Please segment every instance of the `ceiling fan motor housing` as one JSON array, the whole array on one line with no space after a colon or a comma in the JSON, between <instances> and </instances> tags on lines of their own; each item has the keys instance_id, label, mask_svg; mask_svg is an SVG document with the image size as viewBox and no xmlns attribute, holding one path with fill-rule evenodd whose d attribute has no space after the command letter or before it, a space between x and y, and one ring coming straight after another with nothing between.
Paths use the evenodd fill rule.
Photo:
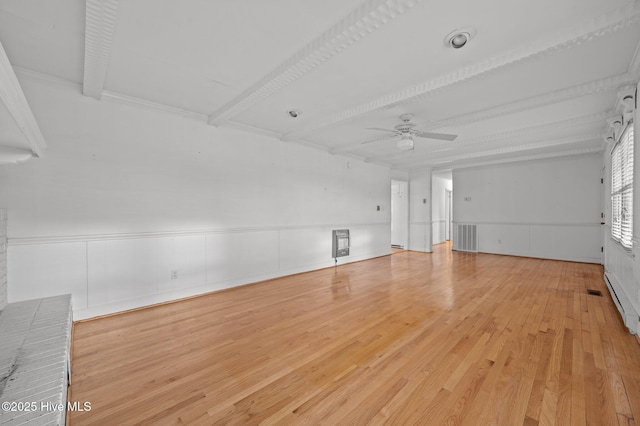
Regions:
<instances>
[{"instance_id":1,"label":"ceiling fan motor housing","mask_svg":"<svg viewBox=\"0 0 640 426\"><path fill-rule=\"evenodd\" d=\"M415 126L415 124L411 123L402 123L397 125L396 124L395 128L398 132L405 133L409 133Z\"/></svg>"}]
</instances>

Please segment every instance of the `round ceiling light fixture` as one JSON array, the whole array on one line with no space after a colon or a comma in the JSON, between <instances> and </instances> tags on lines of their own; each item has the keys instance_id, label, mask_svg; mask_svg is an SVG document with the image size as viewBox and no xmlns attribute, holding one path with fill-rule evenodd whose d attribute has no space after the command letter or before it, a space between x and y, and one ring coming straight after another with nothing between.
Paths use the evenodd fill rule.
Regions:
<instances>
[{"instance_id":1,"label":"round ceiling light fixture","mask_svg":"<svg viewBox=\"0 0 640 426\"><path fill-rule=\"evenodd\" d=\"M444 42L445 46L450 47L455 49L459 49L463 47L468 44L468 43L475 34L475 30L472 28L464 28L455 30L450 33L445 37Z\"/></svg>"},{"instance_id":2,"label":"round ceiling light fixture","mask_svg":"<svg viewBox=\"0 0 640 426\"><path fill-rule=\"evenodd\" d=\"M406 151L413 150L414 148L414 143L413 139L410 134L403 134L401 138L397 143L397 146L399 150Z\"/></svg>"}]
</instances>

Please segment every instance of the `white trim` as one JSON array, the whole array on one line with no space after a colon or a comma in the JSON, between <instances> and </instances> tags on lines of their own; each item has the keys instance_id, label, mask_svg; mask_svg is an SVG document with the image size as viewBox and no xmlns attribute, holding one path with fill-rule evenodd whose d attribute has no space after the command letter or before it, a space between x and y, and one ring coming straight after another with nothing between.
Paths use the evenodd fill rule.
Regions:
<instances>
[{"instance_id":1,"label":"white trim","mask_svg":"<svg viewBox=\"0 0 640 426\"><path fill-rule=\"evenodd\" d=\"M242 123L235 121L229 120L224 123L224 127L232 128L234 129L269 137L270 137L282 140L281 139L283 135L277 132L268 130L247 124ZM207 116L204 116L205 121L207 120Z\"/></svg>"},{"instance_id":2,"label":"white trim","mask_svg":"<svg viewBox=\"0 0 640 426\"><path fill-rule=\"evenodd\" d=\"M8 111L25 137L25 141L34 154L39 157L43 156L46 147L46 143L14 71L11 64L1 43L0 44L0 99L5 105Z\"/></svg>"},{"instance_id":3,"label":"white trim","mask_svg":"<svg viewBox=\"0 0 640 426\"><path fill-rule=\"evenodd\" d=\"M207 115L159 103L144 99L126 95L114 91L103 90L101 100L105 101L110 101L149 110L156 112L167 113L201 122L206 123ZM81 93L82 89L82 84L73 81L60 78L21 67L13 67L20 78L27 78L47 84L54 87L65 87Z\"/></svg>"},{"instance_id":4,"label":"white trim","mask_svg":"<svg viewBox=\"0 0 640 426\"><path fill-rule=\"evenodd\" d=\"M112 42L116 24L118 8L118 0L86 0L85 29L84 71L83 86L83 95L99 99L101 98L107 71L109 64L111 53Z\"/></svg>"},{"instance_id":5,"label":"white trim","mask_svg":"<svg viewBox=\"0 0 640 426\"><path fill-rule=\"evenodd\" d=\"M60 86L68 88L81 94L82 88L82 84L74 81L68 80L54 76L18 66L14 66L14 71L18 77L23 78L34 80L40 82L45 83L51 86L56 87Z\"/></svg>"},{"instance_id":6,"label":"white trim","mask_svg":"<svg viewBox=\"0 0 640 426\"><path fill-rule=\"evenodd\" d=\"M74 235L44 237L15 237L7 239L7 244L11 246L41 244L47 244L112 240L118 240L148 238L174 237L200 235L243 233L271 231L283 231L290 230L330 228L334 229L343 228L356 228L366 226L387 226L389 222L368 222L370 223L332 224L306 225L286 226L268 226L233 228L218 228L195 230L161 231L157 232L121 233Z\"/></svg>"},{"instance_id":7,"label":"white trim","mask_svg":"<svg viewBox=\"0 0 640 426\"><path fill-rule=\"evenodd\" d=\"M487 221L474 221L473 224L482 225L511 225L522 226L545 226L568 227L599 227L602 225L598 222L589 223L585 222L583 223L577 222L509 222ZM453 221L452 224L468 224L468 221L459 222L457 221Z\"/></svg>"},{"instance_id":8,"label":"white trim","mask_svg":"<svg viewBox=\"0 0 640 426\"><path fill-rule=\"evenodd\" d=\"M159 103L140 98L130 96L119 93L106 90L103 90L101 99L113 101L128 105L142 108L154 111L157 111L172 114L202 122L206 122L206 115Z\"/></svg>"}]
</instances>

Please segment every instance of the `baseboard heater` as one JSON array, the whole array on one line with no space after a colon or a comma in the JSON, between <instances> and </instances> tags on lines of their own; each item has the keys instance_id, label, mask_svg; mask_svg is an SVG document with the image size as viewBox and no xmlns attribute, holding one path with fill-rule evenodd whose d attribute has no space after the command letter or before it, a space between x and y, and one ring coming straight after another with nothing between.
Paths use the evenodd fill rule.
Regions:
<instances>
[{"instance_id":1,"label":"baseboard heater","mask_svg":"<svg viewBox=\"0 0 640 426\"><path fill-rule=\"evenodd\" d=\"M607 286L614 302L620 314L624 324L629 330L632 334L636 334L640 333L640 316L637 316L634 309L630 307L629 312L625 309L625 305L620 299L615 289L615 287L609 278L605 272L604 279Z\"/></svg>"}]
</instances>

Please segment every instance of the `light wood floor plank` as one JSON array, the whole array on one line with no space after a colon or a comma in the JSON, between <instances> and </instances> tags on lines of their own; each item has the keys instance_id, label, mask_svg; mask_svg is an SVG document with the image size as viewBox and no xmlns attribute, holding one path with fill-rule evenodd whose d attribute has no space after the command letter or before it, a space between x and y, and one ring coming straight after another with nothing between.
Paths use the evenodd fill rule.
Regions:
<instances>
[{"instance_id":1,"label":"light wood floor plank","mask_svg":"<svg viewBox=\"0 0 640 426\"><path fill-rule=\"evenodd\" d=\"M415 424L426 425L529 425L640 424L640 346L623 325L602 278L602 267L598 265L495 255L452 252L449 244L437 245L433 254L402 251L388 256L239 287L173 303L74 324L73 372L70 401L91 401L92 411L69 413L70 425L278 424L381 425ZM587 295L586 288L602 290L604 297Z\"/></svg>"}]
</instances>

